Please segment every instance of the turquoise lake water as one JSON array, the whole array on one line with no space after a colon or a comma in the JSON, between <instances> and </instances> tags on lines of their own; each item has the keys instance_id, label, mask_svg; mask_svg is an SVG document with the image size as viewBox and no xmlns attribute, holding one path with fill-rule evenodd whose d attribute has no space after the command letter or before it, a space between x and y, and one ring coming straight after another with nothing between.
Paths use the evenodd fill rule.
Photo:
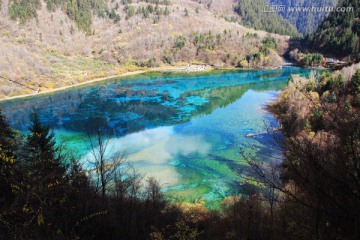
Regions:
<instances>
[{"instance_id":1,"label":"turquoise lake water","mask_svg":"<svg viewBox=\"0 0 360 240\"><path fill-rule=\"evenodd\" d=\"M0 102L0 107L8 119L12 127L24 132L28 127L30 113L35 110L39 112L42 122L52 128L58 140L64 142L74 155L86 163L91 156L87 143L87 134L99 128L110 137L109 141L112 151L125 151L127 162L132 164L136 170L147 177L154 176L160 181L167 194L175 199L193 202L201 199L209 206L215 205L228 196L241 193L242 175L247 173L248 168L240 152L240 148L266 149L267 135L260 135L254 138L248 138L246 134L263 132L267 124L277 125L275 119L263 109L265 104L277 97L279 90L284 88L291 74L308 74L309 70L293 67L286 67L278 70L213 72L201 74L152 73L122 78L86 85L49 94L21 99Z\"/></svg>"}]
</instances>

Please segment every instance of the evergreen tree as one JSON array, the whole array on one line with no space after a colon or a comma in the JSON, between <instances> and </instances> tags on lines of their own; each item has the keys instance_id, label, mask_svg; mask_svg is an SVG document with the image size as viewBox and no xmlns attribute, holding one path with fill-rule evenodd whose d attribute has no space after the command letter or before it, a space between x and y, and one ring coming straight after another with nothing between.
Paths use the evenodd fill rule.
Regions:
<instances>
[{"instance_id":1,"label":"evergreen tree","mask_svg":"<svg viewBox=\"0 0 360 240\"><path fill-rule=\"evenodd\" d=\"M10 0L9 3L9 14L10 18L14 20L19 19L21 23L23 23L30 19L34 17L37 18L37 11L41 5L39 0L30 0L32 1L26 0Z\"/></svg>"},{"instance_id":2,"label":"evergreen tree","mask_svg":"<svg viewBox=\"0 0 360 240\"><path fill-rule=\"evenodd\" d=\"M66 203L67 180L66 175L66 170L62 163L62 158L60 155L60 150L56 145L54 135L49 128L41 125L38 113L32 113L31 118L32 123L29 128L30 132L26 137L21 156L21 168L23 175L21 190L17 197L17 204L15 208L20 217L24 217L24 222L27 228L23 230L36 235L41 235L46 236L50 239L55 238L52 234L56 233L62 224L60 216L63 214Z\"/></svg>"},{"instance_id":3,"label":"evergreen tree","mask_svg":"<svg viewBox=\"0 0 360 240\"><path fill-rule=\"evenodd\" d=\"M13 150L14 148L15 131L11 129L11 128L7 121L6 120L5 115L4 117L0 108L0 145L4 148Z\"/></svg>"},{"instance_id":4,"label":"evergreen tree","mask_svg":"<svg viewBox=\"0 0 360 240\"><path fill-rule=\"evenodd\" d=\"M316 32L310 35L307 40L308 47L316 51L319 51L340 57L348 57L352 61L359 61L360 59L359 41L360 37L360 23L358 20L360 16L360 1L356 0L344 0L339 2L337 8L343 11L334 11L322 22Z\"/></svg>"},{"instance_id":5,"label":"evergreen tree","mask_svg":"<svg viewBox=\"0 0 360 240\"><path fill-rule=\"evenodd\" d=\"M295 27L282 17L275 12L268 11L268 12L264 11L264 6L267 6L267 1L263 0L241 0L235 8L235 11L241 16L243 25L254 28L260 30L265 30L265 31L284 35L297 36L299 35Z\"/></svg>"},{"instance_id":6,"label":"evergreen tree","mask_svg":"<svg viewBox=\"0 0 360 240\"><path fill-rule=\"evenodd\" d=\"M321 8L326 7L334 7L338 2L338 0L314 0L310 1L298 0L268 0L270 4L279 6L281 5L285 6L285 11L277 11L283 18L287 20L293 25L294 25L301 34L306 35L311 33L315 31L318 26L329 13L328 11L321 11ZM304 9L309 8L319 9L319 11L298 11L294 10L294 12L288 9L296 9L297 6L300 9Z\"/></svg>"},{"instance_id":7,"label":"evergreen tree","mask_svg":"<svg viewBox=\"0 0 360 240\"><path fill-rule=\"evenodd\" d=\"M15 154L16 147L15 143L15 139L16 135L15 131L11 129L5 118L2 114L0 109L0 207L0 220L2 220L3 213L8 210L9 205L11 204L14 198L14 195L12 191L11 184L15 184L15 181L13 181L14 176Z\"/></svg>"},{"instance_id":8,"label":"evergreen tree","mask_svg":"<svg viewBox=\"0 0 360 240\"><path fill-rule=\"evenodd\" d=\"M63 175L65 170L61 163L61 159L59 155L59 149L55 145L55 141L54 134L50 131L49 127L45 127L41 125L38 113L33 113L31 116L32 125L29 127L30 133L27 137L25 145L26 157L25 155L26 163L30 168L31 173L33 176L35 181L43 177L48 175L52 175L51 178L56 178Z\"/></svg>"}]
</instances>

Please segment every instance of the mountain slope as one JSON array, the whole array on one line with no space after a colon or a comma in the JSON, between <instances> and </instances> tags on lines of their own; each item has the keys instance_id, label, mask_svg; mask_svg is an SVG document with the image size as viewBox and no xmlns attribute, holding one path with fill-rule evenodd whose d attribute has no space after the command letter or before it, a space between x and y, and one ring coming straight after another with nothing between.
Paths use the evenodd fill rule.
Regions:
<instances>
[{"instance_id":1,"label":"mountain slope","mask_svg":"<svg viewBox=\"0 0 360 240\"><path fill-rule=\"evenodd\" d=\"M160 65L198 63L209 64L219 67L249 66L246 60L250 58L252 67L277 66L282 65L282 60L279 56L287 47L289 37L272 34L276 42L277 49L267 49L263 41L268 37L266 32L249 29L225 19L227 15L236 14L228 6L215 2L210 6L190 0L167 1L143 0L139 1L67 0L39 1L35 7L36 11L25 17L13 17L8 4L22 4L23 0L2 0L0 19L0 75L15 80L18 84L0 78L0 98L34 92L30 89L45 90L78 83L101 77L113 76L142 67L154 67ZM107 3L102 7L94 3ZM260 50L265 50L264 54L260 54ZM68 10L73 5L74 9Z\"/></svg>"},{"instance_id":2,"label":"mountain slope","mask_svg":"<svg viewBox=\"0 0 360 240\"><path fill-rule=\"evenodd\" d=\"M297 28L297 29L301 34L306 35L311 33L315 31L319 25L323 20L329 13L325 11L304 11L302 9L310 8L314 7L315 10L319 7L331 7L336 6L338 0L314 0L310 1L306 0L268 0L270 4L275 5L281 5L285 6L285 11L279 11L278 13L286 19ZM288 9L293 9L293 7L298 7L302 10L294 11Z\"/></svg>"},{"instance_id":3,"label":"mountain slope","mask_svg":"<svg viewBox=\"0 0 360 240\"><path fill-rule=\"evenodd\" d=\"M298 35L297 29L281 16L274 12L264 12L264 7L269 4L264 0L240 0L236 6L235 11L240 15L242 19L241 23L247 26L275 33L294 36Z\"/></svg>"},{"instance_id":4,"label":"mountain slope","mask_svg":"<svg viewBox=\"0 0 360 240\"><path fill-rule=\"evenodd\" d=\"M360 30L360 2L357 0L343 0L339 2L338 7L342 7L345 9L349 8L354 10L347 12L333 12L323 21L315 33L311 35L308 40L308 44L309 48L315 51L320 51L332 55L349 58L349 60L360 60L360 50L359 46Z\"/></svg>"}]
</instances>

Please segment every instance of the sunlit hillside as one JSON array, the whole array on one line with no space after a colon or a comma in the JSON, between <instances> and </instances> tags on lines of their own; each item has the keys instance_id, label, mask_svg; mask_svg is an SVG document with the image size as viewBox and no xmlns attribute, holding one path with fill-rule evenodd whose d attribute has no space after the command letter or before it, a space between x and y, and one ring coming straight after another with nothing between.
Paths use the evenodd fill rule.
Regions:
<instances>
[{"instance_id":1,"label":"sunlit hillside","mask_svg":"<svg viewBox=\"0 0 360 240\"><path fill-rule=\"evenodd\" d=\"M0 97L10 96L26 93L31 93L35 89L45 90L81 82L101 77L114 76L127 71L131 71L143 67L154 67L165 65L196 63L210 64L216 67L248 67L247 57L255 54L255 60L252 66L277 66L281 65L282 60L277 53L283 53L287 45L288 37L274 35L278 48L267 51L261 56L256 54L261 50L262 42L268 33L249 29L242 26L236 21L240 16L234 12L235 1L218 1L208 2L184 0L170 1L145 1L107 1L107 6L100 7L96 6L86 12L80 12L81 18L67 8L66 1L59 1L60 5L50 5L41 0L35 7L27 6L35 11L22 13L23 1L13 1L3 0L1 5L0 54L0 71L1 75L31 87L30 88L2 79ZM20 8L12 8L16 2ZM86 16L89 11L92 16Z\"/></svg>"}]
</instances>

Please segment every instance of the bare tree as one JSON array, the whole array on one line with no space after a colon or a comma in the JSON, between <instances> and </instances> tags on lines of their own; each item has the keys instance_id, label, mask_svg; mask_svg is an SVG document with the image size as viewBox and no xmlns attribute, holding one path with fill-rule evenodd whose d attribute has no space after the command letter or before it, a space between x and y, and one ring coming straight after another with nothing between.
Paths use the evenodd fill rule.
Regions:
<instances>
[{"instance_id":1,"label":"bare tree","mask_svg":"<svg viewBox=\"0 0 360 240\"><path fill-rule=\"evenodd\" d=\"M275 207L279 200L280 191L277 189L281 187L280 175L281 171L279 166L272 162L266 163L255 161L247 160L257 178L256 181L264 186L260 190L260 191L265 200L268 204L270 208L270 226L271 234L270 239L274 239L274 211Z\"/></svg>"},{"instance_id":2,"label":"bare tree","mask_svg":"<svg viewBox=\"0 0 360 240\"><path fill-rule=\"evenodd\" d=\"M161 186L158 180L154 177L149 177L147 180L147 184L145 188L145 192L146 196L145 196L147 200L152 202L153 203L159 201L161 201L163 197L163 193L161 191Z\"/></svg>"},{"instance_id":3,"label":"bare tree","mask_svg":"<svg viewBox=\"0 0 360 240\"><path fill-rule=\"evenodd\" d=\"M274 239L274 214L275 208L280 199L280 194L283 189L283 185L281 181L281 165L283 157L282 154L282 144L283 138L279 131L280 128L264 122L266 131L259 135L265 134L270 135L270 140L266 144L266 150L257 152L256 154L246 152L244 148L239 151L250 167L250 169L247 176L241 174L242 179L254 181L261 187L256 189L260 194L262 200L268 204L270 217L270 239ZM266 159L267 161L259 160L261 159Z\"/></svg>"},{"instance_id":4,"label":"bare tree","mask_svg":"<svg viewBox=\"0 0 360 240\"><path fill-rule=\"evenodd\" d=\"M109 189L109 183L113 182L115 188L115 182L116 176L119 172L118 170L125 162L125 152L116 150L110 143L108 138L102 133L100 129L93 135L88 134L88 140L89 146L91 153L92 158L88 160L91 165L94 166L94 170L96 174L96 183L97 191L101 190L101 194L103 198Z\"/></svg>"}]
</instances>

